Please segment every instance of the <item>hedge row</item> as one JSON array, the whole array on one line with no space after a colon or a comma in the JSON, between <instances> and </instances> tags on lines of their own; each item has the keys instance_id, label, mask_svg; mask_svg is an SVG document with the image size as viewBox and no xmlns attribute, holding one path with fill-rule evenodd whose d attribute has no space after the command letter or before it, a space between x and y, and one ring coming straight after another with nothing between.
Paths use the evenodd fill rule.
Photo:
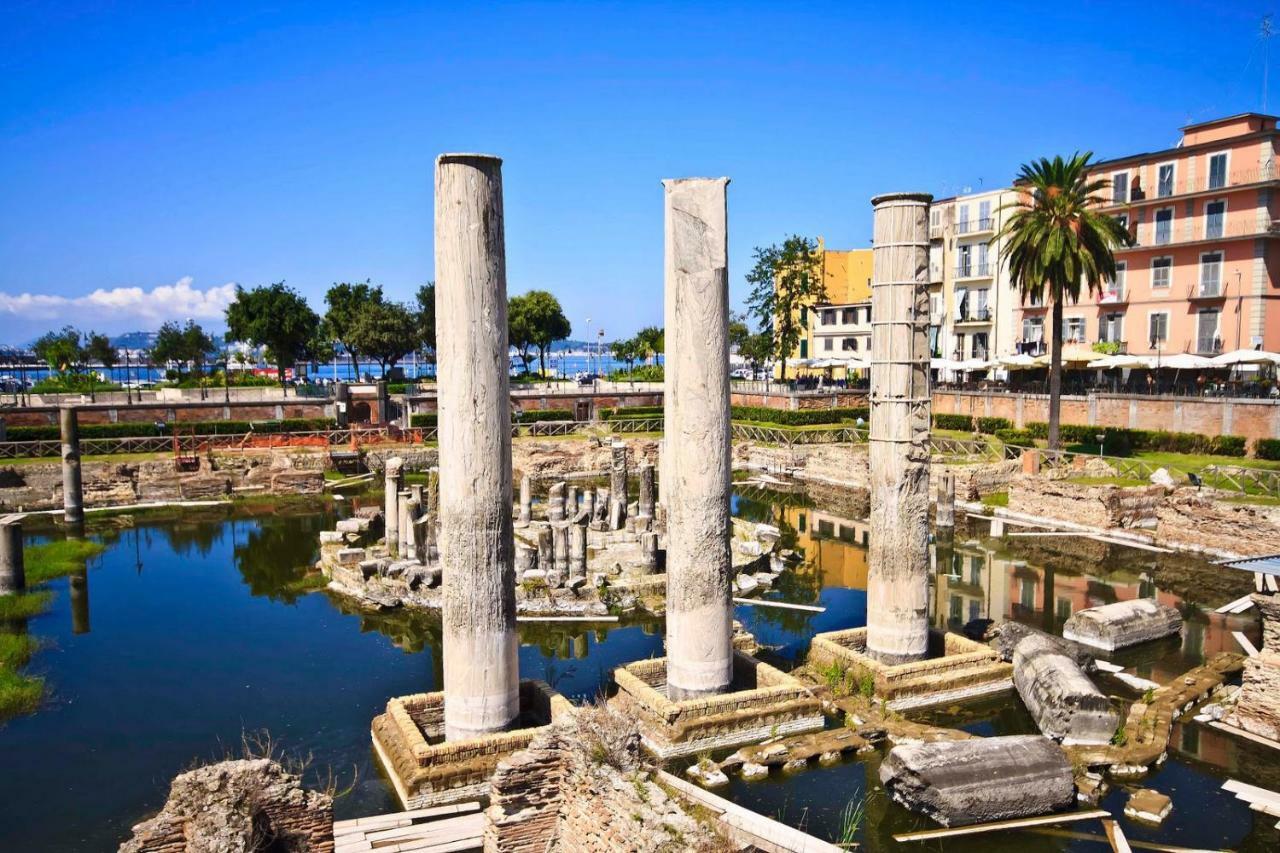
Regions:
<instances>
[{"instance_id":1,"label":"hedge row","mask_svg":"<svg viewBox=\"0 0 1280 853\"><path fill-rule=\"evenodd\" d=\"M1258 439L1255 443L1255 456L1259 459L1280 461L1280 439Z\"/></svg>"},{"instance_id":2,"label":"hedge row","mask_svg":"<svg viewBox=\"0 0 1280 853\"><path fill-rule=\"evenodd\" d=\"M1012 429L1013 425L1011 421L1002 417L979 417L976 422L978 432L986 434L994 434L999 430L1005 430Z\"/></svg>"},{"instance_id":3,"label":"hedge row","mask_svg":"<svg viewBox=\"0 0 1280 853\"><path fill-rule=\"evenodd\" d=\"M936 428L943 429L965 431L971 431L973 427L973 418L968 415L958 414L938 413L933 415L933 424Z\"/></svg>"},{"instance_id":4,"label":"hedge row","mask_svg":"<svg viewBox=\"0 0 1280 853\"><path fill-rule=\"evenodd\" d=\"M335 420L327 418L297 418L293 419L256 421L228 420L183 422L166 422L161 429L155 423L131 422L80 425L79 430L81 438L154 437L172 435L175 427L183 434L220 435L252 432L267 433L320 431L335 427ZM13 441L44 440L56 440L60 438L59 426L14 426L7 429L7 439Z\"/></svg>"},{"instance_id":5,"label":"hedge row","mask_svg":"<svg viewBox=\"0 0 1280 853\"><path fill-rule=\"evenodd\" d=\"M834 424L861 418L865 421L869 416L869 410L864 407L792 410L775 409L768 407L731 406L732 419L792 426ZM601 418L605 420L630 419L661 419L664 411L662 406L636 406L600 409Z\"/></svg>"},{"instance_id":6,"label":"hedge row","mask_svg":"<svg viewBox=\"0 0 1280 853\"><path fill-rule=\"evenodd\" d=\"M1032 446L1034 443L1034 436L1031 431L1026 429L1003 428L995 431L994 435L1004 443L1017 446Z\"/></svg>"},{"instance_id":7,"label":"hedge row","mask_svg":"<svg viewBox=\"0 0 1280 853\"><path fill-rule=\"evenodd\" d=\"M1135 450L1156 451L1241 457L1246 455L1246 440L1243 436L1228 435L1210 436L1192 433L1132 429L1072 424L1061 424L1060 436L1066 442L1097 446L1099 433L1104 435L1103 448L1105 453L1112 455L1125 455ZM1031 422L1026 427L1035 438L1047 438L1048 428L1045 422Z\"/></svg>"},{"instance_id":8,"label":"hedge row","mask_svg":"<svg viewBox=\"0 0 1280 853\"><path fill-rule=\"evenodd\" d=\"M522 424L543 421L557 421L574 420L572 411L565 409L548 409L546 410L524 410L519 417L513 418L513 423ZM432 428L438 426L438 412L426 412L412 414L410 418L410 426L414 428Z\"/></svg>"},{"instance_id":9,"label":"hedge row","mask_svg":"<svg viewBox=\"0 0 1280 853\"><path fill-rule=\"evenodd\" d=\"M600 408L599 413L602 420L657 418L662 418L664 413L664 406L630 406L632 407Z\"/></svg>"}]
</instances>

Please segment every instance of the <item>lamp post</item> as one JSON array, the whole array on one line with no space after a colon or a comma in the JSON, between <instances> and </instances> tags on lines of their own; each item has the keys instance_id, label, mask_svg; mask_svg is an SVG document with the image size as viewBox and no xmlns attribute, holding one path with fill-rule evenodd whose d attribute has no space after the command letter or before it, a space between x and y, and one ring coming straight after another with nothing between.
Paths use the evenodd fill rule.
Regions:
<instances>
[{"instance_id":1,"label":"lamp post","mask_svg":"<svg viewBox=\"0 0 1280 853\"><path fill-rule=\"evenodd\" d=\"M589 374L593 373L592 367L591 348L591 318L587 316L586 321L587 332L586 333L586 356L587 360L585 373Z\"/></svg>"},{"instance_id":2,"label":"lamp post","mask_svg":"<svg viewBox=\"0 0 1280 853\"><path fill-rule=\"evenodd\" d=\"M1094 435L1099 444L1099 458L1103 457L1103 453L1105 438L1105 433L1099 433Z\"/></svg>"}]
</instances>

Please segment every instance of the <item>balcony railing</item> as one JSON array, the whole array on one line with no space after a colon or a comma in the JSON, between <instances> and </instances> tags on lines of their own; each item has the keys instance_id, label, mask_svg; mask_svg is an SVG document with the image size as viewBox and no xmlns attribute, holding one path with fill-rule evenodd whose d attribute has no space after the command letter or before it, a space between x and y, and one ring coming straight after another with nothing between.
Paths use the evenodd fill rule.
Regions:
<instances>
[{"instance_id":1,"label":"balcony railing","mask_svg":"<svg viewBox=\"0 0 1280 853\"><path fill-rule=\"evenodd\" d=\"M1219 298L1225 295L1220 280L1209 280L1207 281L1202 281L1198 286L1194 285L1189 289L1188 298L1193 299L1210 299Z\"/></svg>"},{"instance_id":2,"label":"balcony railing","mask_svg":"<svg viewBox=\"0 0 1280 853\"><path fill-rule=\"evenodd\" d=\"M1222 341L1219 337L1215 336L1211 338L1207 337L1198 337L1196 354L1207 356L1211 356L1221 354L1223 350L1223 345Z\"/></svg>"},{"instance_id":3,"label":"balcony railing","mask_svg":"<svg viewBox=\"0 0 1280 853\"><path fill-rule=\"evenodd\" d=\"M980 263L961 264L957 265L955 275L958 278L988 277L992 275L992 264L989 262L978 262Z\"/></svg>"},{"instance_id":4,"label":"balcony railing","mask_svg":"<svg viewBox=\"0 0 1280 853\"><path fill-rule=\"evenodd\" d=\"M1212 181L1212 173L1202 173L1193 179L1185 178L1163 186L1157 184L1153 193L1139 187L1131 187L1124 198L1117 198L1113 193L1108 199L1107 205L1111 207L1120 207L1164 200L1190 194L1220 190L1229 190L1235 187L1247 186L1280 179L1280 170L1272 163L1251 168L1232 171L1218 181ZM1110 180L1110 175L1097 175ZM1164 194L1159 191L1163 188L1168 189Z\"/></svg>"},{"instance_id":5,"label":"balcony railing","mask_svg":"<svg viewBox=\"0 0 1280 853\"><path fill-rule=\"evenodd\" d=\"M981 217L975 220L958 220L956 223L956 231L957 235L975 234L990 231L994 228L994 219L991 217Z\"/></svg>"},{"instance_id":6,"label":"balcony railing","mask_svg":"<svg viewBox=\"0 0 1280 853\"><path fill-rule=\"evenodd\" d=\"M972 309L966 308L956 312L955 320L957 323L976 322L989 322L991 319L991 313L989 308L986 306Z\"/></svg>"},{"instance_id":7,"label":"balcony railing","mask_svg":"<svg viewBox=\"0 0 1280 853\"><path fill-rule=\"evenodd\" d=\"M1025 341L1015 343L1015 349L1018 354L1022 354L1034 356L1039 356L1047 354L1047 346L1045 341Z\"/></svg>"},{"instance_id":8,"label":"balcony railing","mask_svg":"<svg viewBox=\"0 0 1280 853\"><path fill-rule=\"evenodd\" d=\"M1098 304L1102 305L1117 304L1122 304L1127 302L1125 288L1121 285L1113 284L1098 295Z\"/></svg>"},{"instance_id":9,"label":"balcony railing","mask_svg":"<svg viewBox=\"0 0 1280 853\"><path fill-rule=\"evenodd\" d=\"M1185 237L1186 229L1171 224L1167 226L1158 226L1153 233L1150 228L1144 229L1141 235L1135 234L1136 242L1132 247L1121 247L1115 250L1119 253L1150 248L1154 246L1162 246L1196 243L1207 240L1230 239L1249 237L1271 237L1280 236L1280 225L1275 220L1264 223L1236 222L1221 228L1218 236L1202 236L1198 228L1194 229ZM1140 237L1145 237L1149 242L1144 242Z\"/></svg>"}]
</instances>

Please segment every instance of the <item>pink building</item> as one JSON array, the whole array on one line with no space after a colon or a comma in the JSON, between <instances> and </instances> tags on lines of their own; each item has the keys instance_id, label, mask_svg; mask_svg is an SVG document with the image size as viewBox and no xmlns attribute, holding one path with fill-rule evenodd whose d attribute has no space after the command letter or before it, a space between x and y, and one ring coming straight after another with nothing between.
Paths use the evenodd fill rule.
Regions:
<instances>
[{"instance_id":1,"label":"pink building","mask_svg":"<svg viewBox=\"0 0 1280 853\"><path fill-rule=\"evenodd\" d=\"M1280 138L1275 116L1248 113L1185 126L1178 147L1099 162L1093 176L1110 180L1105 211L1124 220L1137 244L1117 252L1118 275L1104 295L1064 307L1064 340L1083 343L1114 342L1135 354L1188 352L1206 355L1244 347L1280 351L1280 230L1275 223L1280 207L1280 177L1275 164ZM1044 306L1027 306L1021 308L1023 340L1038 340L1048 319Z\"/></svg>"}]
</instances>

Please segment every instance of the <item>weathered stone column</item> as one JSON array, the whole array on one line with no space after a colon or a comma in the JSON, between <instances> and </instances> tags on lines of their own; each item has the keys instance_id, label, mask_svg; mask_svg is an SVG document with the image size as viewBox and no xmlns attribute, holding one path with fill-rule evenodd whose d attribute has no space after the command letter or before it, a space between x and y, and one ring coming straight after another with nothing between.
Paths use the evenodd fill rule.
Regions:
<instances>
[{"instance_id":1,"label":"weathered stone column","mask_svg":"<svg viewBox=\"0 0 1280 853\"><path fill-rule=\"evenodd\" d=\"M587 565L587 530L584 524L573 523L569 528L569 558L568 573L570 579L585 578Z\"/></svg>"},{"instance_id":2,"label":"weathered stone column","mask_svg":"<svg viewBox=\"0 0 1280 853\"><path fill-rule=\"evenodd\" d=\"M550 575L554 568L553 545L553 535L550 527L544 526L537 529L537 548L538 566L546 575Z\"/></svg>"},{"instance_id":3,"label":"weathered stone column","mask_svg":"<svg viewBox=\"0 0 1280 853\"><path fill-rule=\"evenodd\" d=\"M930 410L928 328L928 214L931 195L898 192L874 198L872 304L872 336L869 444L871 508L867 611L868 615L867 652L882 662L893 664L921 659L926 655L928 643Z\"/></svg>"},{"instance_id":4,"label":"weathered stone column","mask_svg":"<svg viewBox=\"0 0 1280 853\"><path fill-rule=\"evenodd\" d=\"M435 182L435 255L438 362L441 558L445 578L442 614L446 740L459 740L508 728L519 714L519 698L512 513L512 472L507 305L501 167L498 157L447 153L437 159Z\"/></svg>"},{"instance_id":5,"label":"weathered stone column","mask_svg":"<svg viewBox=\"0 0 1280 853\"><path fill-rule=\"evenodd\" d=\"M59 410L61 441L62 471L64 507L64 521L70 525L82 525L84 520L83 497L81 475L81 460L77 412L74 408L66 407Z\"/></svg>"},{"instance_id":6,"label":"weathered stone column","mask_svg":"<svg viewBox=\"0 0 1280 853\"><path fill-rule=\"evenodd\" d=\"M646 522L653 521L656 499L655 467L652 463L644 462L639 466L639 493L637 511L638 518Z\"/></svg>"},{"instance_id":7,"label":"weathered stone column","mask_svg":"<svg viewBox=\"0 0 1280 853\"><path fill-rule=\"evenodd\" d=\"M403 540L402 555L404 559L415 560L425 563L425 559L418 549L418 523L420 515L420 503L410 490L408 499L403 502L402 536Z\"/></svg>"},{"instance_id":8,"label":"weathered stone column","mask_svg":"<svg viewBox=\"0 0 1280 853\"><path fill-rule=\"evenodd\" d=\"M562 585L569 571L570 552L569 537L569 528L575 525L559 522L551 525L553 546L553 561L551 570L548 574L547 581L549 587L558 588Z\"/></svg>"},{"instance_id":9,"label":"weathered stone column","mask_svg":"<svg viewBox=\"0 0 1280 853\"><path fill-rule=\"evenodd\" d=\"M596 508L596 495L595 490L588 487L584 489L582 499L582 511L589 522L595 518Z\"/></svg>"},{"instance_id":10,"label":"weathered stone column","mask_svg":"<svg viewBox=\"0 0 1280 853\"><path fill-rule=\"evenodd\" d=\"M384 520L385 544L389 554L395 557L399 552L399 527L400 519L399 496L402 477L403 460L399 457L390 457L384 461Z\"/></svg>"},{"instance_id":11,"label":"weathered stone column","mask_svg":"<svg viewBox=\"0 0 1280 853\"><path fill-rule=\"evenodd\" d=\"M620 441L613 441L611 448L610 490L611 500L609 519L611 529L617 530L623 528L627 515L628 493L627 489L628 471L627 447L625 443Z\"/></svg>"},{"instance_id":12,"label":"weathered stone column","mask_svg":"<svg viewBox=\"0 0 1280 853\"><path fill-rule=\"evenodd\" d=\"M576 486L572 485L568 485L566 491L564 509L565 507L565 516L566 520L571 520L576 516L578 509L578 490Z\"/></svg>"},{"instance_id":13,"label":"weathered stone column","mask_svg":"<svg viewBox=\"0 0 1280 853\"><path fill-rule=\"evenodd\" d=\"M551 485L548 491L546 516L549 522L555 523L565 520L565 495L566 483L558 482Z\"/></svg>"},{"instance_id":14,"label":"weathered stone column","mask_svg":"<svg viewBox=\"0 0 1280 853\"><path fill-rule=\"evenodd\" d=\"M0 519L0 595L17 594L24 592L26 588L22 521L20 515L7 515Z\"/></svg>"},{"instance_id":15,"label":"weathered stone column","mask_svg":"<svg viewBox=\"0 0 1280 853\"><path fill-rule=\"evenodd\" d=\"M427 470L427 479L425 492L426 496L426 513L434 518L438 518L440 502L440 470L438 466L433 466Z\"/></svg>"},{"instance_id":16,"label":"weathered stone column","mask_svg":"<svg viewBox=\"0 0 1280 853\"><path fill-rule=\"evenodd\" d=\"M521 477L519 498L520 504L518 519L515 523L515 527L524 528L528 526L532 518L532 480L530 475L526 474Z\"/></svg>"},{"instance_id":17,"label":"weathered stone column","mask_svg":"<svg viewBox=\"0 0 1280 853\"><path fill-rule=\"evenodd\" d=\"M950 470L945 470L939 475L936 505L936 528L953 528L955 521L954 513L955 501L955 476Z\"/></svg>"},{"instance_id":18,"label":"weathered stone column","mask_svg":"<svg viewBox=\"0 0 1280 853\"><path fill-rule=\"evenodd\" d=\"M399 541L398 548L398 554L403 559L411 559L412 531L413 522L415 518L412 503L412 491L407 489L401 489L398 496L400 518L398 524Z\"/></svg>"},{"instance_id":19,"label":"weathered stone column","mask_svg":"<svg viewBox=\"0 0 1280 853\"><path fill-rule=\"evenodd\" d=\"M517 582L524 581L526 573L535 570L537 566L537 550L522 543L516 543L515 550L515 573Z\"/></svg>"},{"instance_id":20,"label":"weathered stone column","mask_svg":"<svg viewBox=\"0 0 1280 853\"><path fill-rule=\"evenodd\" d=\"M665 180L664 277L669 318L666 333L667 372L664 381L666 457L664 488L668 522L666 648L668 696L677 701L727 690L733 672L730 535L731 462L728 351L728 311L726 178Z\"/></svg>"},{"instance_id":21,"label":"weathered stone column","mask_svg":"<svg viewBox=\"0 0 1280 853\"><path fill-rule=\"evenodd\" d=\"M648 575L658 571L658 533L651 531L647 531L640 534L639 540L640 544L642 567Z\"/></svg>"}]
</instances>

